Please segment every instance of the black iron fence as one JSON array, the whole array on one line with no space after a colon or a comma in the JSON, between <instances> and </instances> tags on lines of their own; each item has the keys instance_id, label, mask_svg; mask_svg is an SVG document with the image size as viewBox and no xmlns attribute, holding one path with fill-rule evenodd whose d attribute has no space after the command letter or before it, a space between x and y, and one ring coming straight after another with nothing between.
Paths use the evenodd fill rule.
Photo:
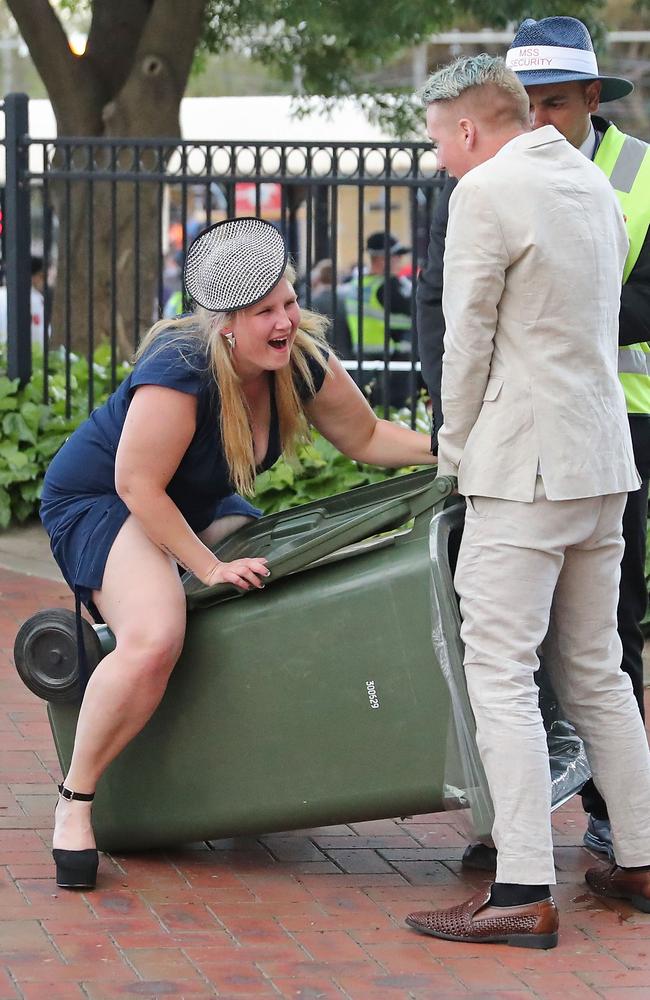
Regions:
<instances>
[{"instance_id":1,"label":"black iron fence","mask_svg":"<svg viewBox=\"0 0 650 1000\"><path fill-rule=\"evenodd\" d=\"M421 385L414 331L416 274L426 256L431 214L440 181L435 175L435 159L428 145L416 143L292 143L98 139L43 139L28 135L28 101L24 94L5 97L5 181L3 223L8 375L27 381L35 365L42 366L44 402L51 398L50 374L54 351L64 368L66 407L70 410L74 364L79 356L88 360L87 406L90 411L96 403L96 349L102 349L112 389L117 384L121 362L130 357L150 325L163 315L172 316L187 309L180 278L183 256L192 237L205 226L231 215L258 215L275 222L286 237L296 267L301 304L327 314L332 320L330 336L349 370L377 404L414 404ZM366 250L369 236L394 236L403 252L370 260ZM374 335L370 337L368 286L390 288L380 303L384 323L377 343L377 298L374 302ZM34 322L34 296L42 305L38 324ZM371 270L380 276L374 283L363 279Z\"/></svg>"}]
</instances>

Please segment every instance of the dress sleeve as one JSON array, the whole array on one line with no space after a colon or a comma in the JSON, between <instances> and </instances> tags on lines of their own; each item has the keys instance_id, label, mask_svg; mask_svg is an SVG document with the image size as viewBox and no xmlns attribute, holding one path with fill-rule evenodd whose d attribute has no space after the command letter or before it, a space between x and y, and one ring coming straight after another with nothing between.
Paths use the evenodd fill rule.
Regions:
<instances>
[{"instance_id":1,"label":"dress sleeve","mask_svg":"<svg viewBox=\"0 0 650 1000\"><path fill-rule=\"evenodd\" d=\"M201 343L185 336L181 338L167 335L163 333L137 362L131 378L132 391L142 385L156 385L171 388L192 395L198 395L209 376L209 368L205 350Z\"/></svg>"},{"instance_id":2,"label":"dress sleeve","mask_svg":"<svg viewBox=\"0 0 650 1000\"><path fill-rule=\"evenodd\" d=\"M326 374L326 369L314 358L306 354L306 360L312 379L314 387L314 392L309 388L300 374L297 370L294 373L294 383L300 399L304 402L309 402L320 390L323 386ZM325 348L319 345L319 350L326 365L329 359L329 351Z\"/></svg>"}]
</instances>

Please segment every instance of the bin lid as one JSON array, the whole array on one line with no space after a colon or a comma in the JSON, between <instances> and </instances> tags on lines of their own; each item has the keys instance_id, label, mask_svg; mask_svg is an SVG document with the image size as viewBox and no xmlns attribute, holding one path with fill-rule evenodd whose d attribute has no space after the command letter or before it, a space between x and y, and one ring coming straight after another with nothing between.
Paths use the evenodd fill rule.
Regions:
<instances>
[{"instance_id":1,"label":"bin lid","mask_svg":"<svg viewBox=\"0 0 650 1000\"><path fill-rule=\"evenodd\" d=\"M317 560L344 547L382 532L398 528L411 519L441 503L454 489L455 481L448 477L437 477L435 468L428 468L355 489L264 517L240 530L220 543L214 550L220 561L230 561L245 557L265 557L272 575L267 585L289 574L305 568ZM220 583L208 588L192 574L186 573L182 578L189 608L210 606L226 599L255 592L238 590L233 584Z\"/></svg>"}]
</instances>

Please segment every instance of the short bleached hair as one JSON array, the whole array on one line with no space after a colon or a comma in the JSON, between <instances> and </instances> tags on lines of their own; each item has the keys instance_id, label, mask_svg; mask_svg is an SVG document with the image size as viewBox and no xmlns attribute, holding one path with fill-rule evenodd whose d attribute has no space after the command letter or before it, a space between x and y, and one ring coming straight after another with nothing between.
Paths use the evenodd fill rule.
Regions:
<instances>
[{"instance_id":1,"label":"short bleached hair","mask_svg":"<svg viewBox=\"0 0 650 1000\"><path fill-rule=\"evenodd\" d=\"M528 117L528 97L524 88L514 72L506 67L505 61L500 57L495 57L485 53L471 56L461 57L432 74L420 92L420 97L425 108L434 103L455 101L473 89L489 85L498 89L512 103L513 115L526 121Z\"/></svg>"}]
</instances>

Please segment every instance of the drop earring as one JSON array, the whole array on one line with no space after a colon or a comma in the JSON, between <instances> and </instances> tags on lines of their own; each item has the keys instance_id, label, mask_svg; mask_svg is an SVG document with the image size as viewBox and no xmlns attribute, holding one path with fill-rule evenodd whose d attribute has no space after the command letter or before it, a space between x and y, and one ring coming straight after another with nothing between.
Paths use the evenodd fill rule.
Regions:
<instances>
[{"instance_id":1,"label":"drop earring","mask_svg":"<svg viewBox=\"0 0 650 1000\"><path fill-rule=\"evenodd\" d=\"M236 341L234 333L231 331L223 334L231 350L235 348Z\"/></svg>"}]
</instances>

